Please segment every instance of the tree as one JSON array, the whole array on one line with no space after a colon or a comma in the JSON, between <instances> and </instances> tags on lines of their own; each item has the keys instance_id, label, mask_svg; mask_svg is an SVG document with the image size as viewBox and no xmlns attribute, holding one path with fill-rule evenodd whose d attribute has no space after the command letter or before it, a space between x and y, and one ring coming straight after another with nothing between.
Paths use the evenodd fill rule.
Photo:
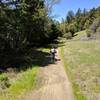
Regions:
<instances>
[{"instance_id":1,"label":"tree","mask_svg":"<svg viewBox=\"0 0 100 100\"><path fill-rule=\"evenodd\" d=\"M59 2L61 0L44 0L45 2L45 11L49 17L51 17L52 11L53 6Z\"/></svg>"},{"instance_id":2,"label":"tree","mask_svg":"<svg viewBox=\"0 0 100 100\"><path fill-rule=\"evenodd\" d=\"M84 29L88 30L89 29L89 30L88 33L89 33L91 29L88 28L90 28L91 26L92 30L96 31L97 30L96 25L97 24L96 19L100 18L100 13L99 15L100 9L100 7L96 8L94 8L89 11L88 10L87 12L85 8L82 12L80 8L77 10L76 14L73 13L73 11L69 11L67 15L65 20L61 23L61 24L63 28L63 24L65 26L64 30L65 28L65 33L64 31L65 35L67 32L68 34L71 33L73 37L76 31L77 32L82 30L86 30ZM62 23L65 22L65 25Z\"/></svg>"},{"instance_id":3,"label":"tree","mask_svg":"<svg viewBox=\"0 0 100 100\"><path fill-rule=\"evenodd\" d=\"M91 26L90 27L90 31L91 29L93 33L96 33L97 28L100 26L100 18L96 19L95 20Z\"/></svg>"},{"instance_id":4,"label":"tree","mask_svg":"<svg viewBox=\"0 0 100 100\"><path fill-rule=\"evenodd\" d=\"M79 8L76 13L76 17L80 17L82 13L81 9Z\"/></svg>"},{"instance_id":5,"label":"tree","mask_svg":"<svg viewBox=\"0 0 100 100\"><path fill-rule=\"evenodd\" d=\"M56 39L59 35L58 35L60 31L59 32L58 26L60 25L56 23L52 20L51 22L51 19L45 10L46 10L45 0L0 0L0 65L4 66L9 65L23 64L24 62L28 62L32 60L31 59L28 52L29 52L30 49L37 46L45 45L51 42L50 40L51 38L53 42L54 40L52 39ZM52 0L53 2L56 0Z\"/></svg>"},{"instance_id":6,"label":"tree","mask_svg":"<svg viewBox=\"0 0 100 100\"><path fill-rule=\"evenodd\" d=\"M83 14L84 18L87 14L87 11L84 7Z\"/></svg>"},{"instance_id":7,"label":"tree","mask_svg":"<svg viewBox=\"0 0 100 100\"><path fill-rule=\"evenodd\" d=\"M72 11L68 11L65 21L67 23L71 23L74 18L74 12Z\"/></svg>"}]
</instances>

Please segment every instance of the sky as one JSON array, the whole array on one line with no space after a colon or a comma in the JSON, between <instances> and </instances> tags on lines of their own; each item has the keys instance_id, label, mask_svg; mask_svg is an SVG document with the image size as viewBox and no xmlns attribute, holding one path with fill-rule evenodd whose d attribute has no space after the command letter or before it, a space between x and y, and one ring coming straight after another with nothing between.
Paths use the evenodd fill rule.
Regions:
<instances>
[{"instance_id":1,"label":"sky","mask_svg":"<svg viewBox=\"0 0 100 100\"><path fill-rule=\"evenodd\" d=\"M99 7L100 5L100 0L60 0L60 2L55 5L54 6L52 11L52 15L54 15L54 19L56 19L56 20L61 22L61 19L64 18L65 18L65 15L66 17L68 11L70 10L74 10L72 11L76 12L78 8L81 8L82 11L85 7L87 11L88 10L89 10L93 8L94 7Z\"/></svg>"}]
</instances>

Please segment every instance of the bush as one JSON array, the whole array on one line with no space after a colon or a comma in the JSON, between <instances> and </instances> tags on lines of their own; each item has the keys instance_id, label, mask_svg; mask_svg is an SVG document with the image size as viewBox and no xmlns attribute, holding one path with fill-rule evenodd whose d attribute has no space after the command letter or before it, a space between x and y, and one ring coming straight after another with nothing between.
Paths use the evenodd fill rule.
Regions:
<instances>
[{"instance_id":1,"label":"bush","mask_svg":"<svg viewBox=\"0 0 100 100\"><path fill-rule=\"evenodd\" d=\"M67 39L72 39L72 33L70 32L66 33L65 32L64 37Z\"/></svg>"},{"instance_id":2,"label":"bush","mask_svg":"<svg viewBox=\"0 0 100 100\"><path fill-rule=\"evenodd\" d=\"M5 89L9 87L10 85L8 77L7 78L6 74L2 74L1 76L0 74L0 87L1 89Z\"/></svg>"},{"instance_id":3,"label":"bush","mask_svg":"<svg viewBox=\"0 0 100 100\"><path fill-rule=\"evenodd\" d=\"M97 34L100 34L100 27L98 27L96 31Z\"/></svg>"},{"instance_id":4,"label":"bush","mask_svg":"<svg viewBox=\"0 0 100 100\"><path fill-rule=\"evenodd\" d=\"M86 34L88 38L91 37L92 33L93 32L89 29L87 29L86 32Z\"/></svg>"},{"instance_id":5,"label":"bush","mask_svg":"<svg viewBox=\"0 0 100 100\"><path fill-rule=\"evenodd\" d=\"M100 24L100 19L98 17L97 20L96 18L90 27L90 30L94 31L92 32L95 33Z\"/></svg>"},{"instance_id":6,"label":"bush","mask_svg":"<svg viewBox=\"0 0 100 100\"><path fill-rule=\"evenodd\" d=\"M7 80L7 78L6 74L1 74L0 77L0 81L4 81L6 78Z\"/></svg>"}]
</instances>

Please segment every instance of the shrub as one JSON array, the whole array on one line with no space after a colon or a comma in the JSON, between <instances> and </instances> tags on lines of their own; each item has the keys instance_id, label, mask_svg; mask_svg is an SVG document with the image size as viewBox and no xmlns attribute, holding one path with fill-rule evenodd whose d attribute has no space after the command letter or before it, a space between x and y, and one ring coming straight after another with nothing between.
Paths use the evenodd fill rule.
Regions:
<instances>
[{"instance_id":1,"label":"shrub","mask_svg":"<svg viewBox=\"0 0 100 100\"><path fill-rule=\"evenodd\" d=\"M100 27L98 27L96 31L97 34L100 34Z\"/></svg>"},{"instance_id":2,"label":"shrub","mask_svg":"<svg viewBox=\"0 0 100 100\"><path fill-rule=\"evenodd\" d=\"M67 39L72 39L72 33L70 32L66 33L65 32L64 37Z\"/></svg>"},{"instance_id":3,"label":"shrub","mask_svg":"<svg viewBox=\"0 0 100 100\"><path fill-rule=\"evenodd\" d=\"M7 78L6 74L2 74L1 76L0 74L0 87L1 89L5 89L9 87L10 85L8 77Z\"/></svg>"},{"instance_id":4,"label":"shrub","mask_svg":"<svg viewBox=\"0 0 100 100\"><path fill-rule=\"evenodd\" d=\"M86 34L88 38L91 37L92 33L93 32L89 29L87 29L86 32Z\"/></svg>"},{"instance_id":5,"label":"shrub","mask_svg":"<svg viewBox=\"0 0 100 100\"><path fill-rule=\"evenodd\" d=\"M92 32L95 33L100 24L100 19L98 17L97 20L96 18L90 27L90 30L94 31Z\"/></svg>"}]
</instances>

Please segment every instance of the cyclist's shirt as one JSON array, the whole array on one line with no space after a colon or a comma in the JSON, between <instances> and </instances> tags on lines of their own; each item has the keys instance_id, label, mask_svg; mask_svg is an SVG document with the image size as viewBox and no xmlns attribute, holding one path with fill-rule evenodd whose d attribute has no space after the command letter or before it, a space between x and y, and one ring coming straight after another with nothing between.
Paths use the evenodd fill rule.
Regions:
<instances>
[{"instance_id":1,"label":"cyclist's shirt","mask_svg":"<svg viewBox=\"0 0 100 100\"><path fill-rule=\"evenodd\" d=\"M51 53L54 54L56 53L56 51L53 47L53 49L51 49Z\"/></svg>"}]
</instances>

